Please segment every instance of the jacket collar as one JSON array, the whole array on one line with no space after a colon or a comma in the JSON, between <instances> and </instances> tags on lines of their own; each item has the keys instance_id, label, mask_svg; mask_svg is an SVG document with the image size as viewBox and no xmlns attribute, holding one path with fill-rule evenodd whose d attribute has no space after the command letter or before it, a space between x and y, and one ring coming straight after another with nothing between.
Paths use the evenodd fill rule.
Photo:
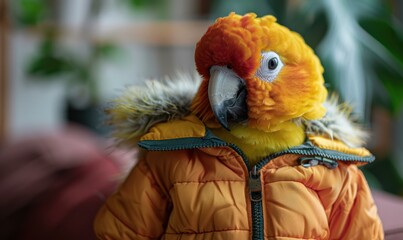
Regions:
<instances>
[{"instance_id":1,"label":"jacket collar","mask_svg":"<svg viewBox=\"0 0 403 240\"><path fill-rule=\"evenodd\" d=\"M192 149L215 148L230 147L234 149L242 156L242 151L234 145L223 141L212 133L197 117L191 115L179 120L158 124L154 127L146 134L141 138L138 144L141 148L151 151L168 151ZM301 145L272 154L260 161L257 165L260 168L275 158L288 154L301 155L300 164L306 167L312 166L320 164L332 168L337 166L337 161L342 161L362 165L373 161L375 158L369 151L364 148L352 148L337 140L332 140L322 136L310 135L305 142ZM216 154L222 153L220 150Z\"/></svg>"}]
</instances>

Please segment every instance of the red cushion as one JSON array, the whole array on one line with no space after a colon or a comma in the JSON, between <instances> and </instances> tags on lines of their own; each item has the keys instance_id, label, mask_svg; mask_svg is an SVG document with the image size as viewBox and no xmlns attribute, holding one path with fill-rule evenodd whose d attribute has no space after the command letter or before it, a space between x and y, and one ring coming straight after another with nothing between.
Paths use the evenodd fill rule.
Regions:
<instances>
[{"instance_id":1,"label":"red cushion","mask_svg":"<svg viewBox=\"0 0 403 240\"><path fill-rule=\"evenodd\" d=\"M118 166L109 159L105 158L92 161L84 165L68 170L63 173L63 182L56 187L49 189L47 193L33 205L24 222L19 239L56 239L60 240L69 239L95 239L92 223L97 212L102 205L106 197L114 191L117 183L116 178L119 172Z\"/></svg>"},{"instance_id":2,"label":"red cushion","mask_svg":"<svg viewBox=\"0 0 403 240\"><path fill-rule=\"evenodd\" d=\"M395 196L382 192L377 191L373 191L373 196L377 205L378 209L379 215L382 221L385 233L385 240L403 240L403 198Z\"/></svg>"}]
</instances>

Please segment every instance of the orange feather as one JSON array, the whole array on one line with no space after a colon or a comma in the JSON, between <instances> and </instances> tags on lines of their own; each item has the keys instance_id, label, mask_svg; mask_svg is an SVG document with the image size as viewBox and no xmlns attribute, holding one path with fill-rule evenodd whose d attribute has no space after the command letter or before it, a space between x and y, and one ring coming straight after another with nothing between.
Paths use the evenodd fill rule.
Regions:
<instances>
[{"instance_id":1,"label":"orange feather","mask_svg":"<svg viewBox=\"0 0 403 240\"><path fill-rule=\"evenodd\" d=\"M228 16L217 20L207 31L197 44L195 54L195 59L197 70L203 77L203 81L192 103L192 111L203 121L218 127L208 99L209 68L214 65L228 65L232 67L233 71L246 81L247 95L248 117L247 127L266 133L272 133L281 130L282 126L291 126L287 124L283 124L299 118L310 119L318 119L324 116L326 111L323 104L327 96L327 91L324 86L323 68L313 50L306 44L300 35L277 23L273 16L266 16L259 18L253 13L242 16L232 13ZM261 54L268 51L274 51L279 55L284 65L276 79L272 82L263 81L255 75L261 63Z\"/></svg>"}]
</instances>

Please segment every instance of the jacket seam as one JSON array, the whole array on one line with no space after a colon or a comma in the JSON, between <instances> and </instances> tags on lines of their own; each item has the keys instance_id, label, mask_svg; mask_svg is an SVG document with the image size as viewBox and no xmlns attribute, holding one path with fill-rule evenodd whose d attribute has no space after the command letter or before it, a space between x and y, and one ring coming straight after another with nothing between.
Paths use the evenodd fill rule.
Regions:
<instances>
[{"instance_id":1,"label":"jacket seam","mask_svg":"<svg viewBox=\"0 0 403 240\"><path fill-rule=\"evenodd\" d=\"M164 192L161 187L156 180L157 179L154 174L152 170L151 172L151 168L150 166L146 160L144 160L144 163L148 169L150 174L151 174L152 177L154 182L155 182L158 187L158 191L160 195L164 196L166 200L170 199L170 197L168 193L170 189L167 192L167 193Z\"/></svg>"},{"instance_id":2,"label":"jacket seam","mask_svg":"<svg viewBox=\"0 0 403 240\"><path fill-rule=\"evenodd\" d=\"M197 183L203 184L213 182L245 182L245 180L209 180L205 181L182 181L173 183L169 190L169 191L176 185L186 184Z\"/></svg>"},{"instance_id":3,"label":"jacket seam","mask_svg":"<svg viewBox=\"0 0 403 240\"><path fill-rule=\"evenodd\" d=\"M279 181L265 182L264 185L272 184L270 183L286 182L292 182L299 183L306 187L307 188L311 189L311 190L316 192L316 194L319 190L320 192L320 190L312 188L313 187L308 186L302 182L301 181L293 180L277 180Z\"/></svg>"},{"instance_id":4,"label":"jacket seam","mask_svg":"<svg viewBox=\"0 0 403 240\"><path fill-rule=\"evenodd\" d=\"M138 235L143 237L152 238L157 238L154 236L141 234L137 232L133 229L131 228L129 224L128 224L124 221L113 211L112 210L107 202L105 205L108 211L120 222L127 228L132 231L133 234Z\"/></svg>"},{"instance_id":5,"label":"jacket seam","mask_svg":"<svg viewBox=\"0 0 403 240\"><path fill-rule=\"evenodd\" d=\"M250 230L248 229L224 229L222 230L213 230L209 231L193 232L184 232L174 233L170 233L166 232L165 234L173 235L190 234L204 234L209 233L220 232L237 231L245 231L250 232Z\"/></svg>"},{"instance_id":6,"label":"jacket seam","mask_svg":"<svg viewBox=\"0 0 403 240\"><path fill-rule=\"evenodd\" d=\"M344 167L343 171L339 171L341 172L343 181L342 182L342 186L346 186L345 182L348 181L347 176L348 175L350 174L348 168L351 166ZM336 199L343 199L342 196L345 192L346 191L345 187L342 187L338 193ZM332 214L335 207L343 207L344 210L345 205L345 201L341 201L338 206L334 206L337 204L335 203L333 203L332 206L331 214ZM330 222L330 217L329 219L329 224Z\"/></svg>"},{"instance_id":7,"label":"jacket seam","mask_svg":"<svg viewBox=\"0 0 403 240\"><path fill-rule=\"evenodd\" d=\"M321 206L325 206L324 205L322 198L320 196L319 191L320 191L319 189L315 189L310 186L308 186L302 182L301 181L291 180L278 180L280 181L275 181L268 183L266 181L264 185L271 184L269 183L285 182L294 182L302 184L305 188L309 189L316 193L317 196L321 204ZM325 209L324 210L325 212Z\"/></svg>"}]
</instances>

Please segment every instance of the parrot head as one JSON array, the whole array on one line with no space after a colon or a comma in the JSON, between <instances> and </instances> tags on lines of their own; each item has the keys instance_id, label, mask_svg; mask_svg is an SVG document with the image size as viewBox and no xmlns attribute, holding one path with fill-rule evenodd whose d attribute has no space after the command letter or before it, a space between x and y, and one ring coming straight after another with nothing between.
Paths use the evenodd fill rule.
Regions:
<instances>
[{"instance_id":1,"label":"parrot head","mask_svg":"<svg viewBox=\"0 0 403 240\"><path fill-rule=\"evenodd\" d=\"M324 86L323 69L318 58L300 35L277 23L273 16L265 16L259 19L255 14L250 13L243 16L232 13L229 16L217 19L209 28L196 45L195 60L197 70L203 78L202 82L192 104L192 110L202 121L211 125L220 126L229 131L238 126L264 133L270 133L278 131L285 127L291 121L302 118L309 120L317 119L323 117L326 111L323 104L327 96L327 91Z\"/></svg>"}]
</instances>

